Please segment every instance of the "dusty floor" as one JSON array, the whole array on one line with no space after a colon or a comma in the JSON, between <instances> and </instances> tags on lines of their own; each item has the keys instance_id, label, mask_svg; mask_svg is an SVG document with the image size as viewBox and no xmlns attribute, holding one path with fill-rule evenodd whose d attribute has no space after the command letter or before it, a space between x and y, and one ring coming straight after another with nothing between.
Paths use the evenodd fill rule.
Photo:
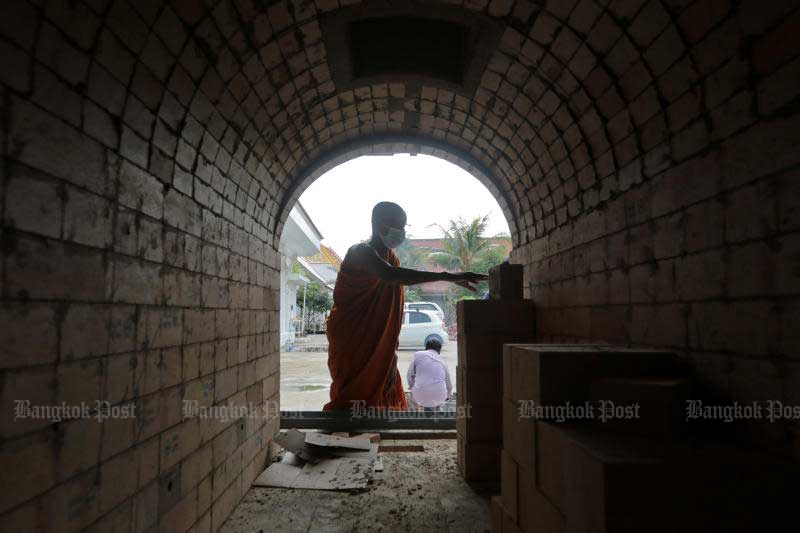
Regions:
<instances>
[{"instance_id":1,"label":"dusty floor","mask_svg":"<svg viewBox=\"0 0 800 533\"><path fill-rule=\"evenodd\" d=\"M226 522L221 531L226 533L243 532L279 532L402 531L483 532L489 530L488 492L484 489L469 487L459 475L456 463L456 439L397 440L384 438L380 445L422 445L425 452L380 452L385 471L378 472L363 492L351 494L347 492L269 488L252 488Z\"/></svg>"}]
</instances>

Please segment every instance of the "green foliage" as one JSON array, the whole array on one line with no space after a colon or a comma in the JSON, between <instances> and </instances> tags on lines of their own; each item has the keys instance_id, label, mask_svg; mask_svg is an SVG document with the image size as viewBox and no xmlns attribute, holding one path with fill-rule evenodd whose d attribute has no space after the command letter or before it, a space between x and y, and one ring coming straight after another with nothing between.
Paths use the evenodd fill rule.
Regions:
<instances>
[{"instance_id":1,"label":"green foliage","mask_svg":"<svg viewBox=\"0 0 800 533\"><path fill-rule=\"evenodd\" d=\"M324 313L332 308L333 302L332 297L328 289L315 282L311 282L307 284L305 291L305 303L307 311L312 312L319 312ZM303 290L298 290L297 295L296 304L301 310L303 307Z\"/></svg>"},{"instance_id":2,"label":"green foliage","mask_svg":"<svg viewBox=\"0 0 800 533\"><path fill-rule=\"evenodd\" d=\"M404 286L404 302L412 302L421 301L421 293L419 288L415 286Z\"/></svg>"},{"instance_id":3,"label":"green foliage","mask_svg":"<svg viewBox=\"0 0 800 533\"><path fill-rule=\"evenodd\" d=\"M421 269L423 265L423 260L427 250L413 246L410 242L411 236L409 236L401 245L394 249L394 250L400 261L400 266L413 269Z\"/></svg>"},{"instance_id":4,"label":"green foliage","mask_svg":"<svg viewBox=\"0 0 800 533\"><path fill-rule=\"evenodd\" d=\"M505 249L499 246L489 246L477 256L473 264L473 271L483 273L488 273L489 269L501 263L505 257Z\"/></svg>"},{"instance_id":5,"label":"green foliage","mask_svg":"<svg viewBox=\"0 0 800 533\"><path fill-rule=\"evenodd\" d=\"M473 265L481 253L489 247L489 241L483 236L488 222L489 214L482 217L477 217L468 222L461 218L457 220L450 220L448 229L439 225L444 237L442 250L432 252L429 256L432 261L448 270L459 269L465 271L473 271Z\"/></svg>"},{"instance_id":6,"label":"green foliage","mask_svg":"<svg viewBox=\"0 0 800 533\"><path fill-rule=\"evenodd\" d=\"M494 266L501 263L505 257L505 249L492 243L484 234L488 223L488 215L481 217L475 217L470 222L460 218L456 220L450 220L448 228L440 227L444 233L443 244L443 249L429 253L429 259L449 271L471 271L485 274ZM453 285L448 299L454 304L461 299L480 299L488 287L488 282L481 282L476 285L476 293L462 287ZM501 234L497 236L510 241L510 237Z\"/></svg>"}]
</instances>

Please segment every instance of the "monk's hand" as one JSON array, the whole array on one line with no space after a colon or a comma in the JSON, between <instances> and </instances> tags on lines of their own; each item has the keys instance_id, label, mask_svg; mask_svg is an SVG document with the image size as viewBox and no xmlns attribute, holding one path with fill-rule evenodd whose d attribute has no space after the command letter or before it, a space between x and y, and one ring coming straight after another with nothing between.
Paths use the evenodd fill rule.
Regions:
<instances>
[{"instance_id":1,"label":"monk's hand","mask_svg":"<svg viewBox=\"0 0 800 533\"><path fill-rule=\"evenodd\" d=\"M471 272L453 273L454 278L453 281L455 284L465 288L473 292L477 291L476 283L488 279L488 275Z\"/></svg>"}]
</instances>

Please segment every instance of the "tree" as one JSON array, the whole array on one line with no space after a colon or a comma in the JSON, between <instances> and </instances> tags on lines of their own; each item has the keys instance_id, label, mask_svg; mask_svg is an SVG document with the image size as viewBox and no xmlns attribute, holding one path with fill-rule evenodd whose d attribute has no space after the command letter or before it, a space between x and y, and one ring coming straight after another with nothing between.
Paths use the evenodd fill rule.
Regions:
<instances>
[{"instance_id":1,"label":"tree","mask_svg":"<svg viewBox=\"0 0 800 533\"><path fill-rule=\"evenodd\" d=\"M420 269L423 263L423 259L427 250L412 245L410 241L413 237L409 235L394 251L398 257L401 266L407 268L416 269Z\"/></svg>"},{"instance_id":2,"label":"tree","mask_svg":"<svg viewBox=\"0 0 800 533\"><path fill-rule=\"evenodd\" d=\"M310 282L306 284L305 293L305 303L307 312L317 312L324 313L328 311L332 308L332 298L328 289L315 282ZM303 291L299 290L297 293L297 299L296 301L298 308L303 308Z\"/></svg>"},{"instance_id":3,"label":"tree","mask_svg":"<svg viewBox=\"0 0 800 533\"><path fill-rule=\"evenodd\" d=\"M333 304L332 297L328 289L315 282L308 282L305 287L305 325L303 333L316 331L321 324L325 314L331 309ZM296 306L303 314L304 296L303 290L298 290L296 297Z\"/></svg>"},{"instance_id":4,"label":"tree","mask_svg":"<svg viewBox=\"0 0 800 533\"><path fill-rule=\"evenodd\" d=\"M488 248L490 243L483 235L487 227L489 215L481 217L475 217L472 221L468 222L461 218L449 221L449 227L445 228L437 224L444 234L443 249L431 252L429 257L435 263L449 270L473 271L474 264L482 252Z\"/></svg>"},{"instance_id":5,"label":"tree","mask_svg":"<svg viewBox=\"0 0 800 533\"><path fill-rule=\"evenodd\" d=\"M430 249L413 246L410 241L411 236L402 242L395 250L402 267L416 269L421 269L424 267L423 262L426 255L430 253ZM420 301L420 291L418 287L412 286L405 286L404 291L404 300L408 302Z\"/></svg>"},{"instance_id":6,"label":"tree","mask_svg":"<svg viewBox=\"0 0 800 533\"><path fill-rule=\"evenodd\" d=\"M432 251L429 255L430 260L448 270L463 271L471 271L485 274L494 266L502 262L505 257L505 248L493 244L491 239L484 236L488 221L489 214L482 217L476 217L469 221L460 218L456 220L450 220L447 229L439 225L443 233L443 244L441 250ZM462 287L452 286L448 298L446 315L454 316L455 303L462 299L469 299L480 298L488 287L488 282L481 282L476 285L476 292L472 292ZM500 234L499 239L509 239L511 238Z\"/></svg>"}]
</instances>

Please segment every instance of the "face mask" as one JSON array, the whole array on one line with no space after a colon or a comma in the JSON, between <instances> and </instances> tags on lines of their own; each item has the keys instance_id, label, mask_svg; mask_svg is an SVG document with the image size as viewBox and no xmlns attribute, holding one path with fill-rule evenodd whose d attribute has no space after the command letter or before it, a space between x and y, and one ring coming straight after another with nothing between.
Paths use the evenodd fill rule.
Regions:
<instances>
[{"instance_id":1,"label":"face mask","mask_svg":"<svg viewBox=\"0 0 800 533\"><path fill-rule=\"evenodd\" d=\"M381 234L380 237L384 245L388 248L395 248L401 244L405 238L405 233L404 229L400 229L389 227L387 225L387 230L385 235Z\"/></svg>"}]
</instances>

